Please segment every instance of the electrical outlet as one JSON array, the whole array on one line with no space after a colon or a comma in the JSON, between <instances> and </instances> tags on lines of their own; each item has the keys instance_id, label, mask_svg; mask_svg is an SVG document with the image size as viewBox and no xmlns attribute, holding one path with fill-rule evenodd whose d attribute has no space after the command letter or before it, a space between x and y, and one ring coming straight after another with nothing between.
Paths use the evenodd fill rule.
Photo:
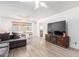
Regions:
<instances>
[{"instance_id":1,"label":"electrical outlet","mask_svg":"<svg viewBox=\"0 0 79 59\"><path fill-rule=\"evenodd\" d=\"M75 46L77 43L78 42L75 42Z\"/></svg>"}]
</instances>

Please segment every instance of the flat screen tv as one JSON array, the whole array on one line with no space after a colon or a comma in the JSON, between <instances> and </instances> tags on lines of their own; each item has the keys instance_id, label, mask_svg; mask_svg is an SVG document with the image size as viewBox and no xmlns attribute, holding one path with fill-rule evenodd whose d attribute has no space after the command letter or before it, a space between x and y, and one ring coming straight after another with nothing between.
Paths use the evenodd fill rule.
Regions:
<instances>
[{"instance_id":1,"label":"flat screen tv","mask_svg":"<svg viewBox=\"0 0 79 59\"><path fill-rule=\"evenodd\" d=\"M48 23L48 32L55 33L53 34L58 33L65 31L66 31L66 21L58 21L60 22Z\"/></svg>"}]
</instances>

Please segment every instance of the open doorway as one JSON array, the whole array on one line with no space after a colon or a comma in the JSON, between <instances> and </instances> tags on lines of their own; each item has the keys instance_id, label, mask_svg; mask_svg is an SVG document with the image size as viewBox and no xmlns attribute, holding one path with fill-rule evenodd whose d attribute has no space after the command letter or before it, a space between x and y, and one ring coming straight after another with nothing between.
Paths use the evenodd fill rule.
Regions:
<instances>
[{"instance_id":1,"label":"open doorway","mask_svg":"<svg viewBox=\"0 0 79 59\"><path fill-rule=\"evenodd\" d=\"M44 24L40 23L40 37L43 37L43 25Z\"/></svg>"}]
</instances>

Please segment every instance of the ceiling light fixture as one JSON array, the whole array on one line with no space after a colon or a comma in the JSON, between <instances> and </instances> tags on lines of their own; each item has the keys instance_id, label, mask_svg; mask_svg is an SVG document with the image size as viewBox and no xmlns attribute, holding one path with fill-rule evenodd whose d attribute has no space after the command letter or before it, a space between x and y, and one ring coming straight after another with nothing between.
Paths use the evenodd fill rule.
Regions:
<instances>
[{"instance_id":1,"label":"ceiling light fixture","mask_svg":"<svg viewBox=\"0 0 79 59\"><path fill-rule=\"evenodd\" d=\"M44 1L36 0L32 0L36 3L35 4L34 8L35 10L41 7L47 8L48 7L46 3ZM24 1L26 0L20 0L20 2L26 2L28 0Z\"/></svg>"},{"instance_id":2,"label":"ceiling light fixture","mask_svg":"<svg viewBox=\"0 0 79 59\"><path fill-rule=\"evenodd\" d=\"M39 5L40 1L35 1L35 5L34 9L38 9L39 7Z\"/></svg>"},{"instance_id":3,"label":"ceiling light fixture","mask_svg":"<svg viewBox=\"0 0 79 59\"><path fill-rule=\"evenodd\" d=\"M47 4L45 2L41 2L40 5L45 8L47 8Z\"/></svg>"},{"instance_id":4,"label":"ceiling light fixture","mask_svg":"<svg viewBox=\"0 0 79 59\"><path fill-rule=\"evenodd\" d=\"M48 7L46 3L44 2L42 2L38 0L36 1L35 2L35 7L34 8L35 10L39 8L40 7L48 8L46 7Z\"/></svg>"}]
</instances>

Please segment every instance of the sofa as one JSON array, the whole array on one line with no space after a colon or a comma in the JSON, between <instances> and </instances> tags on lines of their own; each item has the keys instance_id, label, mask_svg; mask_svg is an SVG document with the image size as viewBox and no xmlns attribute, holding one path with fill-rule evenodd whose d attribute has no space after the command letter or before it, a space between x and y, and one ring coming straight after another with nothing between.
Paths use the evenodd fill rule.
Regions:
<instances>
[{"instance_id":1,"label":"sofa","mask_svg":"<svg viewBox=\"0 0 79 59\"><path fill-rule=\"evenodd\" d=\"M11 36L10 33L0 33L0 44L4 44L3 45L6 43L9 43L9 48L8 46L9 50L12 49L24 46L26 46L27 42L26 38L22 38L17 34L19 33L13 33L13 31ZM5 50L7 49L4 49L6 47L1 46L3 47L4 51ZM2 49L1 47L0 50L1 49ZM2 51L3 50L1 50L1 51Z\"/></svg>"},{"instance_id":2,"label":"sofa","mask_svg":"<svg viewBox=\"0 0 79 59\"><path fill-rule=\"evenodd\" d=\"M8 56L9 50L9 43L0 43L0 57L4 57Z\"/></svg>"}]
</instances>

